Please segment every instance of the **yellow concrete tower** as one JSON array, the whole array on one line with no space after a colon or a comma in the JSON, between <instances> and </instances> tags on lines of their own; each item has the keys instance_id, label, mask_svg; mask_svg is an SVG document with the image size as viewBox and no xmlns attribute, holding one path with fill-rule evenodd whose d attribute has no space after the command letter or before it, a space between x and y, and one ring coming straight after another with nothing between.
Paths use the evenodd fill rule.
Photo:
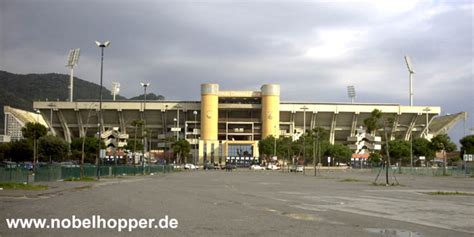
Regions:
<instances>
[{"instance_id":1,"label":"yellow concrete tower","mask_svg":"<svg viewBox=\"0 0 474 237\"><path fill-rule=\"evenodd\" d=\"M201 87L201 139L205 141L214 141L218 139L218 102L219 84L202 84Z\"/></svg>"},{"instance_id":2,"label":"yellow concrete tower","mask_svg":"<svg viewBox=\"0 0 474 237\"><path fill-rule=\"evenodd\" d=\"M271 135L278 138L279 136L280 109L280 86L275 84L266 84L261 87L262 97L262 138L264 138Z\"/></svg>"}]
</instances>

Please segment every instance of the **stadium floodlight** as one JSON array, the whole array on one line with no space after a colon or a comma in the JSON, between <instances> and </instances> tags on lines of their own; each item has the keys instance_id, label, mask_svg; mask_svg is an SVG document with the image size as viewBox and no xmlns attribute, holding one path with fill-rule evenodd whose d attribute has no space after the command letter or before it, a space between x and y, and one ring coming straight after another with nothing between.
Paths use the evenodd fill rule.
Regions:
<instances>
[{"instance_id":1,"label":"stadium floodlight","mask_svg":"<svg viewBox=\"0 0 474 237\"><path fill-rule=\"evenodd\" d=\"M99 47L104 48L109 46L110 45L110 41L105 41L107 42L102 43L98 41L95 41L96 45Z\"/></svg>"},{"instance_id":2,"label":"stadium floodlight","mask_svg":"<svg viewBox=\"0 0 474 237\"><path fill-rule=\"evenodd\" d=\"M66 67L69 67L70 69L70 84L69 88L70 92L70 102L74 101L73 100L73 79L74 69L75 65L77 65L79 59L80 53L80 49L78 48L76 49L71 49L69 52L68 57L68 61Z\"/></svg>"},{"instance_id":3,"label":"stadium floodlight","mask_svg":"<svg viewBox=\"0 0 474 237\"><path fill-rule=\"evenodd\" d=\"M414 97L413 88L413 74L415 74L415 72L409 56L404 56L405 60L409 73L409 94L410 106L413 106L413 95Z\"/></svg>"},{"instance_id":4,"label":"stadium floodlight","mask_svg":"<svg viewBox=\"0 0 474 237\"><path fill-rule=\"evenodd\" d=\"M100 79L99 100L99 119L98 128L99 142L98 146L99 148L99 152L96 158L96 171L98 181L100 178L100 162L102 157L101 156L101 148L100 150L102 138L101 136L103 127L102 118L103 118L102 113L102 104L103 96L102 98L103 82L103 69L104 53L104 49L108 46L110 45L110 41L106 41L105 43L100 43L99 41L95 41L96 45L101 48L101 60L100 75Z\"/></svg>"},{"instance_id":5,"label":"stadium floodlight","mask_svg":"<svg viewBox=\"0 0 474 237\"><path fill-rule=\"evenodd\" d=\"M112 88L111 93L113 97L113 101L117 100L116 99L116 95L119 93L120 89L120 83L116 82L113 82L112 84Z\"/></svg>"},{"instance_id":6,"label":"stadium floodlight","mask_svg":"<svg viewBox=\"0 0 474 237\"><path fill-rule=\"evenodd\" d=\"M147 100L146 101L147 92L146 94L147 87L151 84L147 82L140 82L141 85L144 89L144 99L143 114L143 118L144 124L142 128L145 133L147 130L146 113L146 104ZM148 150L147 143L147 136L144 136L143 141L144 141L143 152L142 166L143 168L143 176L145 173L145 155Z\"/></svg>"},{"instance_id":7,"label":"stadium floodlight","mask_svg":"<svg viewBox=\"0 0 474 237\"><path fill-rule=\"evenodd\" d=\"M347 87L347 92L350 99L351 97L351 103L355 103L354 102L356 96L355 87L352 85Z\"/></svg>"}]
</instances>

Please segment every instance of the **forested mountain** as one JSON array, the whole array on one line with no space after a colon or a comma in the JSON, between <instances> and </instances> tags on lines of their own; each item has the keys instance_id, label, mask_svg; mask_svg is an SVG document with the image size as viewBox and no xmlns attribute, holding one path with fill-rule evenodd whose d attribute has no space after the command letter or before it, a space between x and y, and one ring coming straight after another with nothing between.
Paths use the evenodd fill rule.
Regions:
<instances>
[{"instance_id":1,"label":"forested mountain","mask_svg":"<svg viewBox=\"0 0 474 237\"><path fill-rule=\"evenodd\" d=\"M4 117L3 106L6 105L25 110L32 111L33 101L41 100L60 101L64 101L69 99L69 75L53 73L45 74L15 74L4 71L0 71L0 121L2 122L0 126L0 134L3 134L3 125ZM100 86L96 84L74 77L74 100L81 100L89 99L98 100ZM147 100L164 100L163 96L151 93L147 95ZM111 91L103 87L103 97L105 100L112 99ZM116 100L126 100L126 98L117 94ZM131 98L131 100L143 99L143 95Z\"/></svg>"}]
</instances>

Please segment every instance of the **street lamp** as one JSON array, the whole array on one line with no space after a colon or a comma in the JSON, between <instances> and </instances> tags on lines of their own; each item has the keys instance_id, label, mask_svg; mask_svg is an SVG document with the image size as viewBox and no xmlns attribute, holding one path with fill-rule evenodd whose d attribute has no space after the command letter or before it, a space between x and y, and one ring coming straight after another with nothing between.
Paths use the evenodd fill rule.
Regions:
<instances>
[{"instance_id":1,"label":"street lamp","mask_svg":"<svg viewBox=\"0 0 474 237\"><path fill-rule=\"evenodd\" d=\"M177 125L178 122L176 121L178 121L177 118L173 118L173 120L176 124L176 129L175 127L176 134L176 138L178 141L178 136L179 136L178 132Z\"/></svg>"},{"instance_id":2,"label":"street lamp","mask_svg":"<svg viewBox=\"0 0 474 237\"><path fill-rule=\"evenodd\" d=\"M49 118L50 122L49 120L50 129L49 127L50 133L52 136L53 134L53 121L52 123L53 117L53 107L54 107L56 106L52 103L50 103L49 102L48 107L50 107L50 120Z\"/></svg>"},{"instance_id":3,"label":"street lamp","mask_svg":"<svg viewBox=\"0 0 474 237\"><path fill-rule=\"evenodd\" d=\"M96 163L97 171L96 169L97 179L100 179L100 165L101 145L101 136L103 127L102 120L102 103L103 77L103 69L104 53L104 49L110 45L110 41L105 41L107 42L102 43L98 41L95 41L96 45L101 48L101 62L100 77L99 104L99 115L98 130L99 140L99 153L96 159Z\"/></svg>"},{"instance_id":4,"label":"street lamp","mask_svg":"<svg viewBox=\"0 0 474 237\"><path fill-rule=\"evenodd\" d=\"M305 141L306 125L306 110L309 108L305 106L302 106L304 107L299 108L303 110L303 174L305 174L305 149L306 145Z\"/></svg>"},{"instance_id":5,"label":"street lamp","mask_svg":"<svg viewBox=\"0 0 474 237\"><path fill-rule=\"evenodd\" d=\"M181 108L181 105L179 104L176 105L177 113L177 117L176 119L177 123L176 127L177 131L176 139L178 142L179 138L179 134L180 130L178 130L179 128L179 108Z\"/></svg>"},{"instance_id":6,"label":"street lamp","mask_svg":"<svg viewBox=\"0 0 474 237\"><path fill-rule=\"evenodd\" d=\"M194 127L193 131L194 137L194 152L195 154L194 159L194 163L196 166L197 161L196 159L198 155L197 147L196 142L197 135L195 131L196 131L197 125L197 116L198 112L195 110L193 111L194 119Z\"/></svg>"},{"instance_id":7,"label":"street lamp","mask_svg":"<svg viewBox=\"0 0 474 237\"><path fill-rule=\"evenodd\" d=\"M147 132L146 123L146 100L147 92L146 94L147 87L151 84L147 82L140 82L141 85L144 89L144 99L143 114L143 118L144 124L142 128L145 131L143 141L143 152L142 165L142 169L144 175L145 173L145 154L147 151L147 137L146 130Z\"/></svg>"},{"instance_id":8,"label":"street lamp","mask_svg":"<svg viewBox=\"0 0 474 237\"><path fill-rule=\"evenodd\" d=\"M426 112L426 123L425 134L426 138L428 138L429 130L429 117L428 119L429 113L432 110L428 107L427 107L424 109L422 110Z\"/></svg>"},{"instance_id":9,"label":"street lamp","mask_svg":"<svg viewBox=\"0 0 474 237\"><path fill-rule=\"evenodd\" d=\"M37 131L33 131L34 135L34 146L33 163L33 167L35 170L36 172L37 155L38 152L36 151L38 150L37 147ZM39 120L40 110L36 109L35 111L37 115L36 123L39 123Z\"/></svg>"}]
</instances>

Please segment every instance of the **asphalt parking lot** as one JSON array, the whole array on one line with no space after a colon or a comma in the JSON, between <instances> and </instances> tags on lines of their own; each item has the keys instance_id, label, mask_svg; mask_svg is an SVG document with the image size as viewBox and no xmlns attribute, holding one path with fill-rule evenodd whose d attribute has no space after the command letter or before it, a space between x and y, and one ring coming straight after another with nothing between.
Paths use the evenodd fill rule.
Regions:
<instances>
[{"instance_id":1,"label":"asphalt parking lot","mask_svg":"<svg viewBox=\"0 0 474 237\"><path fill-rule=\"evenodd\" d=\"M147 236L474 236L474 194L474 178L463 177L433 177L398 175L399 186L376 186L372 184L376 174L369 171L326 171L317 176L271 171L236 170L232 172L212 171L184 171L164 175L128 177L116 179L104 179L99 182L78 183L54 182L49 184L52 188L45 191L0 191L0 236ZM69 218L73 215L83 219L96 215L106 218L161 218L166 215L179 221L177 229L138 229L131 232L125 231L119 232L115 229L7 229L5 218ZM428 193L439 192L456 192L468 195L432 195Z\"/></svg>"}]
</instances>

